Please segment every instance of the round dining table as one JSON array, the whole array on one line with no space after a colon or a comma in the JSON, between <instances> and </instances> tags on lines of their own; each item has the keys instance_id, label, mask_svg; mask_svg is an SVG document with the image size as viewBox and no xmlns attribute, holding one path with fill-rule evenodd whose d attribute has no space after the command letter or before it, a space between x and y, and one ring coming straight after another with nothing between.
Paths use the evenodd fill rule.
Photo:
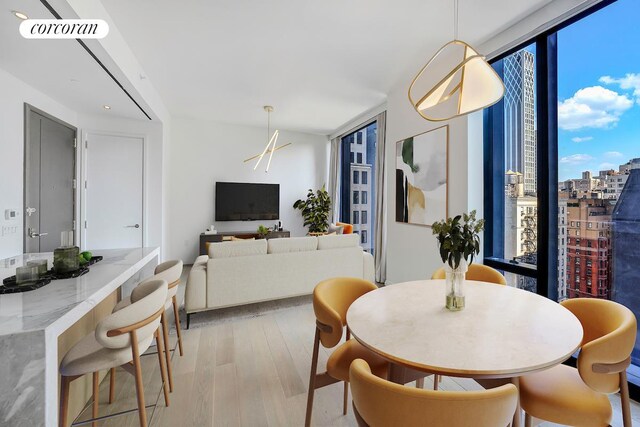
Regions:
<instances>
[{"instance_id":1,"label":"round dining table","mask_svg":"<svg viewBox=\"0 0 640 427\"><path fill-rule=\"evenodd\" d=\"M389 380L400 383L417 378L416 372L477 379L492 379L507 378L518 387L520 376L549 368L566 361L579 347L583 336L583 330L579 321L571 312L556 302L536 294L512 287L467 280L465 284L465 308L459 311L451 311L445 308L445 280L423 280L389 285L361 296L348 308L347 325L353 337L364 346L391 362ZM521 422L519 405L512 424L517 427Z\"/></svg>"}]
</instances>

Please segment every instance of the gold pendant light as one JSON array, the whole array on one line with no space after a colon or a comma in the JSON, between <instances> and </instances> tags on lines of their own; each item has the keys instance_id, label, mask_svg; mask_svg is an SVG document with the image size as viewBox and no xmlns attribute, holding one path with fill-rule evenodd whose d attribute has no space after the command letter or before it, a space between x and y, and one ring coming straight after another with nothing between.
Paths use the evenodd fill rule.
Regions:
<instances>
[{"instance_id":1,"label":"gold pendant light","mask_svg":"<svg viewBox=\"0 0 640 427\"><path fill-rule=\"evenodd\" d=\"M261 162L264 156L269 152L269 157L265 171L266 174L270 167L274 151L275 152L292 144L288 143L281 146L277 147L277 142L279 134L279 130L275 130L272 136L269 139L270 131L270 114L275 109L271 106L264 106L263 109L267 112L268 118L267 137L268 141L262 153L249 158L244 160L244 163L249 162L257 158L258 160L254 166L254 170L256 170Z\"/></svg>"},{"instance_id":2,"label":"gold pendant light","mask_svg":"<svg viewBox=\"0 0 640 427\"><path fill-rule=\"evenodd\" d=\"M458 0L454 0L454 40L442 46L423 68L419 72L411 83L408 92L408 97L414 108L423 118L432 121L442 121L473 112L493 105L503 97L505 88L503 82L495 71L477 51L468 44L457 39L458 27Z\"/></svg>"}]
</instances>

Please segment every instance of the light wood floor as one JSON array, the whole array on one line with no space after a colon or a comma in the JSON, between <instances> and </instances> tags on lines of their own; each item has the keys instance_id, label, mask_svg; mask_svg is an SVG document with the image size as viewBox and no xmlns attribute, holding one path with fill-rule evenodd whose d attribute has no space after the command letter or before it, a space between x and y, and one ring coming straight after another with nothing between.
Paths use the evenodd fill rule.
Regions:
<instances>
[{"instance_id":1,"label":"light wood floor","mask_svg":"<svg viewBox=\"0 0 640 427\"><path fill-rule=\"evenodd\" d=\"M173 359L174 391L170 396L170 406L166 408L162 399L157 358L154 354L143 357L147 404L158 402L158 407L149 409L150 426L303 426L315 320L311 304L304 303L296 306L277 309L256 315L246 313L199 326L198 316L192 317L192 329L183 332L185 356L180 357L176 350ZM350 407L348 416L342 416L342 385L338 383L316 391L313 415L313 426L357 426ZM100 391L100 415L136 407L133 377L118 369L117 379L116 402L108 406L108 379L102 383ZM473 390L481 387L472 380L444 377L441 388L447 390ZM98 423L101 426L138 426L138 417L136 412ZM614 405L614 426L621 426L618 395L610 397ZM632 410L635 421L640 422L640 406L634 402ZM323 349L320 354L320 366L324 366L329 353ZM424 388L432 386L428 377ZM170 339L175 347L175 333ZM201 319L211 322L210 317ZM545 422L543 426L553 425Z\"/></svg>"}]
</instances>

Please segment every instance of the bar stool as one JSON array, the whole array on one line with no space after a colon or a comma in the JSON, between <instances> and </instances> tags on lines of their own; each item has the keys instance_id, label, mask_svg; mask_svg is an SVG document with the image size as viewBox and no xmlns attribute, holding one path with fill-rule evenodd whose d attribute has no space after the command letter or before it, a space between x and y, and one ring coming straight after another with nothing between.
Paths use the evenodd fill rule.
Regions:
<instances>
[{"instance_id":1,"label":"bar stool","mask_svg":"<svg viewBox=\"0 0 640 427\"><path fill-rule=\"evenodd\" d=\"M140 358L140 354L147 350L155 337L160 348L164 345L159 333L160 318L165 309L168 290L167 282L163 280L153 280L140 285L132 292L130 305L110 315L99 322L94 333L86 336L72 347L64 357L60 365L61 382L59 426L67 427L67 416L70 382L88 373L93 373L93 419L98 417L98 389L99 371L106 370L121 366L135 377L140 426L147 426L147 420ZM168 395L166 385L166 372L161 358L159 358L164 389L165 402L168 406Z\"/></svg>"},{"instance_id":2,"label":"bar stool","mask_svg":"<svg viewBox=\"0 0 640 427\"><path fill-rule=\"evenodd\" d=\"M161 316L162 331L165 347L164 353L168 374L169 391L173 392L173 383L171 361L171 354L169 348L169 329L165 311L173 307L180 354L182 357L183 353L181 330L177 300L177 293L183 268L183 262L180 260L173 260L164 262L155 267L154 275L143 282L144 283L151 280L165 280L168 284L168 292L165 304L165 310ZM115 368L110 371L110 398L109 403L112 403L115 385ZM131 298L127 296L114 307L114 313L131 304ZM160 353L160 347L157 352Z\"/></svg>"}]
</instances>

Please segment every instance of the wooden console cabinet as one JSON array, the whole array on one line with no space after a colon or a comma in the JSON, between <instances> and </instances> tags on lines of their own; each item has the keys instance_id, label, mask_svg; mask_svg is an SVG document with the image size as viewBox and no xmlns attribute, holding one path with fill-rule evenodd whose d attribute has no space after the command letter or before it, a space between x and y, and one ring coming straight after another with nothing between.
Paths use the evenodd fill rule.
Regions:
<instances>
[{"instance_id":1,"label":"wooden console cabinet","mask_svg":"<svg viewBox=\"0 0 640 427\"><path fill-rule=\"evenodd\" d=\"M203 255L207 254L207 242L222 242L226 238L235 237L243 239L257 238L261 237L256 232L248 231L228 231L222 232L220 231L216 234L210 234L200 233L199 255ZM271 231L267 234L266 239L281 238L290 238L290 232L286 230L281 231Z\"/></svg>"}]
</instances>

